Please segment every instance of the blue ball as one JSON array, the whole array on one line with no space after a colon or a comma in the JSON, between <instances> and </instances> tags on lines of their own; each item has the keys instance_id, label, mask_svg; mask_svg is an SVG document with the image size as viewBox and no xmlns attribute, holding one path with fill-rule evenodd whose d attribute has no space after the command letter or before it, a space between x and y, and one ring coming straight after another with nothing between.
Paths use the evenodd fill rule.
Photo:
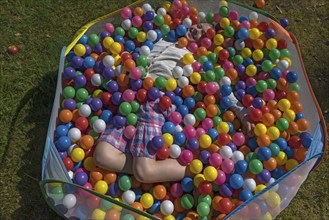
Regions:
<instances>
[{"instance_id":1,"label":"blue ball","mask_svg":"<svg viewBox=\"0 0 329 220\"><path fill-rule=\"evenodd\" d=\"M229 85L225 84L221 86L220 90L221 94L225 97L225 96L229 96L232 92L232 87Z\"/></svg>"},{"instance_id":2,"label":"blue ball","mask_svg":"<svg viewBox=\"0 0 329 220\"><path fill-rule=\"evenodd\" d=\"M217 140L218 136L218 131L214 128L212 128L208 130L207 133L211 138L213 142L214 141Z\"/></svg>"},{"instance_id":3,"label":"blue ball","mask_svg":"<svg viewBox=\"0 0 329 220\"><path fill-rule=\"evenodd\" d=\"M55 131L55 135L58 137L66 136L68 134L68 130L69 130L67 126L63 125L60 125L56 127Z\"/></svg>"},{"instance_id":4,"label":"blue ball","mask_svg":"<svg viewBox=\"0 0 329 220\"><path fill-rule=\"evenodd\" d=\"M184 144L186 140L186 138L183 132L177 132L173 134L174 138L174 144L176 144L180 146Z\"/></svg>"},{"instance_id":5,"label":"blue ball","mask_svg":"<svg viewBox=\"0 0 329 220\"><path fill-rule=\"evenodd\" d=\"M257 155L259 159L259 160L263 161L267 161L272 155L271 150L267 147L262 147L258 150Z\"/></svg>"},{"instance_id":6,"label":"blue ball","mask_svg":"<svg viewBox=\"0 0 329 220\"><path fill-rule=\"evenodd\" d=\"M185 36L186 32L187 34L187 29L185 25L179 25L176 30L176 33L178 37L182 37Z\"/></svg>"},{"instance_id":7,"label":"blue ball","mask_svg":"<svg viewBox=\"0 0 329 220\"><path fill-rule=\"evenodd\" d=\"M254 64L253 60L250 58L245 58L242 64L246 67L249 65Z\"/></svg>"},{"instance_id":8,"label":"blue ball","mask_svg":"<svg viewBox=\"0 0 329 220\"><path fill-rule=\"evenodd\" d=\"M163 35L161 31L162 30L156 29L155 31L157 35L157 38L155 42L159 41L163 36Z\"/></svg>"},{"instance_id":9,"label":"blue ball","mask_svg":"<svg viewBox=\"0 0 329 220\"><path fill-rule=\"evenodd\" d=\"M177 106L175 107L177 107L183 104L183 100L182 97L178 96L176 96L174 101L173 104Z\"/></svg>"},{"instance_id":10,"label":"blue ball","mask_svg":"<svg viewBox=\"0 0 329 220\"><path fill-rule=\"evenodd\" d=\"M71 184L64 184L64 192L67 194L73 194L80 188L76 186Z\"/></svg>"},{"instance_id":11,"label":"blue ball","mask_svg":"<svg viewBox=\"0 0 329 220\"><path fill-rule=\"evenodd\" d=\"M230 135L233 134L234 130L234 127L232 123L231 122L227 122L227 123L229 126L229 132L228 132Z\"/></svg>"},{"instance_id":12,"label":"blue ball","mask_svg":"<svg viewBox=\"0 0 329 220\"><path fill-rule=\"evenodd\" d=\"M273 142L275 143L280 147L281 151L284 151L288 146L287 141L283 138L279 137L281 138L279 138Z\"/></svg>"},{"instance_id":13,"label":"blue ball","mask_svg":"<svg viewBox=\"0 0 329 220\"><path fill-rule=\"evenodd\" d=\"M243 160L240 160L236 162L235 167L235 172L241 175L243 175L247 172L248 168L248 164L247 161Z\"/></svg>"},{"instance_id":14,"label":"blue ball","mask_svg":"<svg viewBox=\"0 0 329 220\"><path fill-rule=\"evenodd\" d=\"M182 190L185 192L192 192L194 188L194 186L193 179L189 177L184 177L181 181Z\"/></svg>"},{"instance_id":15,"label":"blue ball","mask_svg":"<svg viewBox=\"0 0 329 220\"><path fill-rule=\"evenodd\" d=\"M149 21L145 21L142 27L144 32L146 32L150 30L153 30L153 22Z\"/></svg>"},{"instance_id":16,"label":"blue ball","mask_svg":"<svg viewBox=\"0 0 329 220\"><path fill-rule=\"evenodd\" d=\"M252 95L253 97L257 96L257 93L256 86L250 86L246 88L246 93ZM258 106L263 103L258 101L259 105Z\"/></svg>"},{"instance_id":17,"label":"blue ball","mask_svg":"<svg viewBox=\"0 0 329 220\"><path fill-rule=\"evenodd\" d=\"M79 205L81 206L77 206L77 208L75 210L76 216L81 219L87 219L88 217L89 207L85 205Z\"/></svg>"},{"instance_id":18,"label":"blue ball","mask_svg":"<svg viewBox=\"0 0 329 220\"><path fill-rule=\"evenodd\" d=\"M270 77L273 79L278 80L282 75L282 71L278 68L273 68L270 72Z\"/></svg>"},{"instance_id":19,"label":"blue ball","mask_svg":"<svg viewBox=\"0 0 329 220\"><path fill-rule=\"evenodd\" d=\"M205 164L207 164L209 160L210 155L211 156L209 151L205 150L202 150L199 154L198 159L200 160Z\"/></svg>"},{"instance_id":20,"label":"blue ball","mask_svg":"<svg viewBox=\"0 0 329 220\"><path fill-rule=\"evenodd\" d=\"M162 128L162 133L168 133L173 134L175 131L175 127L174 123L170 122L172 121L167 121Z\"/></svg>"},{"instance_id":21,"label":"blue ball","mask_svg":"<svg viewBox=\"0 0 329 220\"><path fill-rule=\"evenodd\" d=\"M240 28L240 29L237 33L237 37L241 40L243 41L247 39L249 35L248 29L244 28Z\"/></svg>"},{"instance_id":22,"label":"blue ball","mask_svg":"<svg viewBox=\"0 0 329 220\"><path fill-rule=\"evenodd\" d=\"M65 151L70 147L71 143L71 139L67 136L62 136L57 140L56 145L57 149L60 151Z\"/></svg>"},{"instance_id":23,"label":"blue ball","mask_svg":"<svg viewBox=\"0 0 329 220\"><path fill-rule=\"evenodd\" d=\"M139 201L143 193L141 189L139 188L134 188L131 190L135 193L136 197L136 201Z\"/></svg>"},{"instance_id":24,"label":"blue ball","mask_svg":"<svg viewBox=\"0 0 329 220\"><path fill-rule=\"evenodd\" d=\"M68 210L63 204L58 204L54 206L56 207L55 208L59 213L66 214Z\"/></svg>"},{"instance_id":25,"label":"blue ball","mask_svg":"<svg viewBox=\"0 0 329 220\"><path fill-rule=\"evenodd\" d=\"M304 117L303 113L298 113L297 115L296 113L295 121L297 121L299 119L304 118Z\"/></svg>"},{"instance_id":26,"label":"blue ball","mask_svg":"<svg viewBox=\"0 0 329 220\"><path fill-rule=\"evenodd\" d=\"M157 200L155 201L154 201L153 205L148 209L148 213L149 212L152 214L158 213L160 210L160 208L161 202Z\"/></svg>"},{"instance_id":27,"label":"blue ball","mask_svg":"<svg viewBox=\"0 0 329 220\"><path fill-rule=\"evenodd\" d=\"M74 172L81 167L82 161L76 163L74 163L74 167L72 169L73 173Z\"/></svg>"},{"instance_id":28,"label":"blue ball","mask_svg":"<svg viewBox=\"0 0 329 220\"><path fill-rule=\"evenodd\" d=\"M302 141L302 145L306 148L309 148L310 147L313 140L313 137L309 134L302 136L301 141Z\"/></svg>"},{"instance_id":29,"label":"blue ball","mask_svg":"<svg viewBox=\"0 0 329 220\"><path fill-rule=\"evenodd\" d=\"M144 46L144 45L149 47L151 51L152 51L154 47L154 43L152 41L148 40L147 40L141 44Z\"/></svg>"},{"instance_id":30,"label":"blue ball","mask_svg":"<svg viewBox=\"0 0 329 220\"><path fill-rule=\"evenodd\" d=\"M292 71L288 72L288 73L286 77L286 80L290 83L295 83L298 79L298 74L296 72Z\"/></svg>"},{"instance_id":31,"label":"blue ball","mask_svg":"<svg viewBox=\"0 0 329 220\"><path fill-rule=\"evenodd\" d=\"M176 111L178 111L182 116L183 117L189 113L189 110L187 106L185 105L181 105L177 107Z\"/></svg>"},{"instance_id":32,"label":"blue ball","mask_svg":"<svg viewBox=\"0 0 329 220\"><path fill-rule=\"evenodd\" d=\"M233 189L238 189L242 187L244 183L243 177L239 174L234 174L230 177L229 181L230 185Z\"/></svg>"},{"instance_id":33,"label":"blue ball","mask_svg":"<svg viewBox=\"0 0 329 220\"><path fill-rule=\"evenodd\" d=\"M175 216L176 220L182 220L186 217L186 213L185 212L181 212L183 213L180 213Z\"/></svg>"},{"instance_id":34,"label":"blue ball","mask_svg":"<svg viewBox=\"0 0 329 220\"><path fill-rule=\"evenodd\" d=\"M112 112L110 110L104 109L106 110L103 110L100 116L100 119L104 120L107 124L108 123L111 121L112 117Z\"/></svg>"},{"instance_id":35,"label":"blue ball","mask_svg":"<svg viewBox=\"0 0 329 220\"><path fill-rule=\"evenodd\" d=\"M118 36L115 36L113 40L116 42L122 43L126 43L125 42L124 38L120 35L116 35Z\"/></svg>"},{"instance_id":36,"label":"blue ball","mask_svg":"<svg viewBox=\"0 0 329 220\"><path fill-rule=\"evenodd\" d=\"M286 154L288 158L289 159L293 159L294 155L294 152L292 148L288 146L284 151Z\"/></svg>"},{"instance_id":37,"label":"blue ball","mask_svg":"<svg viewBox=\"0 0 329 220\"><path fill-rule=\"evenodd\" d=\"M254 151L258 146L257 141L255 137L251 137L250 139L249 137L247 144L252 151Z\"/></svg>"},{"instance_id":38,"label":"blue ball","mask_svg":"<svg viewBox=\"0 0 329 220\"><path fill-rule=\"evenodd\" d=\"M185 104L188 108L190 110L194 108L196 104L195 99L191 97L187 97L184 101L184 106Z\"/></svg>"},{"instance_id":39,"label":"blue ball","mask_svg":"<svg viewBox=\"0 0 329 220\"><path fill-rule=\"evenodd\" d=\"M88 42L88 36L84 34L85 35L82 35L78 42L78 43L83 44L87 44Z\"/></svg>"},{"instance_id":40,"label":"blue ball","mask_svg":"<svg viewBox=\"0 0 329 220\"><path fill-rule=\"evenodd\" d=\"M222 97L222 99L220 101L220 107L225 110L226 110L232 106L233 105L231 99L228 97Z\"/></svg>"},{"instance_id":41,"label":"blue ball","mask_svg":"<svg viewBox=\"0 0 329 220\"><path fill-rule=\"evenodd\" d=\"M131 40L129 40L125 42L124 47L126 51L130 52L134 51L135 47L135 43Z\"/></svg>"},{"instance_id":42,"label":"blue ball","mask_svg":"<svg viewBox=\"0 0 329 220\"><path fill-rule=\"evenodd\" d=\"M202 67L205 73L206 72L209 70L213 70L214 67L212 62L210 61L205 61L202 66Z\"/></svg>"},{"instance_id":43,"label":"blue ball","mask_svg":"<svg viewBox=\"0 0 329 220\"><path fill-rule=\"evenodd\" d=\"M84 172L79 172L75 174L74 177L74 183L75 183L81 186L85 185L88 181L88 175Z\"/></svg>"},{"instance_id":44,"label":"blue ball","mask_svg":"<svg viewBox=\"0 0 329 220\"><path fill-rule=\"evenodd\" d=\"M282 18L280 21L281 26L285 28L287 27L289 23L287 18Z\"/></svg>"},{"instance_id":45,"label":"blue ball","mask_svg":"<svg viewBox=\"0 0 329 220\"><path fill-rule=\"evenodd\" d=\"M276 179L277 179L284 175L285 172L284 171L282 168L275 168L272 172L272 177Z\"/></svg>"},{"instance_id":46,"label":"blue ball","mask_svg":"<svg viewBox=\"0 0 329 220\"><path fill-rule=\"evenodd\" d=\"M113 94L114 93L118 91L119 87L118 83L116 81L112 80L113 81L108 82L107 87L108 91Z\"/></svg>"},{"instance_id":47,"label":"blue ball","mask_svg":"<svg viewBox=\"0 0 329 220\"><path fill-rule=\"evenodd\" d=\"M253 197L253 195L251 191L247 189L243 189L239 194L239 200L244 201L246 201Z\"/></svg>"},{"instance_id":48,"label":"blue ball","mask_svg":"<svg viewBox=\"0 0 329 220\"><path fill-rule=\"evenodd\" d=\"M229 187L227 183L225 185L225 183L219 186L219 192L221 196L227 197L231 197L233 193L231 187Z\"/></svg>"},{"instance_id":49,"label":"blue ball","mask_svg":"<svg viewBox=\"0 0 329 220\"><path fill-rule=\"evenodd\" d=\"M164 145L164 141L162 137L163 136L158 135L160 136L156 136L152 138L152 145L153 149L157 151L161 149Z\"/></svg>"},{"instance_id":50,"label":"blue ball","mask_svg":"<svg viewBox=\"0 0 329 220\"><path fill-rule=\"evenodd\" d=\"M249 21L249 18L246 16L243 16L239 17L239 22L242 23L244 21Z\"/></svg>"},{"instance_id":51,"label":"blue ball","mask_svg":"<svg viewBox=\"0 0 329 220\"><path fill-rule=\"evenodd\" d=\"M177 40L177 36L175 31L174 30L170 30L167 35L167 40L170 42L176 42Z\"/></svg>"}]
</instances>

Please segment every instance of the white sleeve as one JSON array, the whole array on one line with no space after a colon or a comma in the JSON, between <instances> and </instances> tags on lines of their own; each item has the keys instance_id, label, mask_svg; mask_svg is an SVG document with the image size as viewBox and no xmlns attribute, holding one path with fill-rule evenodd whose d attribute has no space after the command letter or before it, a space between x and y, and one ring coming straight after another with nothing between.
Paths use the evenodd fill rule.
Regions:
<instances>
[{"instance_id":1,"label":"white sleeve","mask_svg":"<svg viewBox=\"0 0 329 220\"><path fill-rule=\"evenodd\" d=\"M240 120L244 122L246 120L248 120L247 115L248 117L249 110L244 107L241 102L239 102L232 92L228 97L229 97L232 102L232 106L230 108L237 116Z\"/></svg>"}]
</instances>

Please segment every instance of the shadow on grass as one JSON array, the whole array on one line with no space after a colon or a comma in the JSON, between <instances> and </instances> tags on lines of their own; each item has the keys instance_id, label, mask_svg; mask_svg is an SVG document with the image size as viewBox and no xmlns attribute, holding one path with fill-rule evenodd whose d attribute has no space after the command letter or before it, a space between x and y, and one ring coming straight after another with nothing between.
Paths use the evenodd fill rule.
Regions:
<instances>
[{"instance_id":1,"label":"shadow on grass","mask_svg":"<svg viewBox=\"0 0 329 220\"><path fill-rule=\"evenodd\" d=\"M61 219L48 206L43 197L38 184L41 178L41 165L45 142L47 130L56 88L57 71L53 71L44 75L40 82L32 89L26 93L24 97L20 100L20 104L14 114L18 116L23 109L27 109L28 111L25 118L19 120L22 121L22 125L32 125L30 129L26 129L27 134L26 135L30 141L24 146L19 147L26 147L24 155L20 159L22 165L16 174L20 179L20 180L16 187L20 195L20 207L11 215L12 219ZM19 122L17 117L11 121L8 137L12 137L13 129ZM6 156L11 146L11 139L9 138L1 162L1 166L6 160Z\"/></svg>"}]
</instances>

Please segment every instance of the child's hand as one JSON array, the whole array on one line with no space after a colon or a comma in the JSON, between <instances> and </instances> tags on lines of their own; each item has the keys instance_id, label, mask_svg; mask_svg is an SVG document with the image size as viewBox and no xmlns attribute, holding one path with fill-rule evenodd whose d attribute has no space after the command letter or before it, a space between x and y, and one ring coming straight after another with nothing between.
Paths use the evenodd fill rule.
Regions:
<instances>
[{"instance_id":1,"label":"child's hand","mask_svg":"<svg viewBox=\"0 0 329 220\"><path fill-rule=\"evenodd\" d=\"M254 132L253 132L255 125L248 120L248 117L245 117L241 120L241 124L243 125L241 125L243 133L247 136L249 137L253 137L254 136Z\"/></svg>"}]
</instances>

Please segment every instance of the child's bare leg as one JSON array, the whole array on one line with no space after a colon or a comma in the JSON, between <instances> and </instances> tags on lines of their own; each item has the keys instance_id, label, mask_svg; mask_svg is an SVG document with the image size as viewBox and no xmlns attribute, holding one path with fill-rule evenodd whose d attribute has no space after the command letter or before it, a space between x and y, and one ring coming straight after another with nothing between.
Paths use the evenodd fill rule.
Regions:
<instances>
[{"instance_id":1,"label":"child's bare leg","mask_svg":"<svg viewBox=\"0 0 329 220\"><path fill-rule=\"evenodd\" d=\"M165 160L161 160L157 161L153 159L145 157L134 157L133 166L133 171L135 176L138 181L146 183L164 182L173 181L178 181L184 178L185 176L190 175L186 166L182 166L176 159L172 159L170 158Z\"/></svg>"},{"instance_id":2,"label":"child's bare leg","mask_svg":"<svg viewBox=\"0 0 329 220\"><path fill-rule=\"evenodd\" d=\"M108 170L115 172L124 172L122 173L132 174L132 165L133 161L132 156L131 154L126 154L117 149L110 144L106 142L99 142L96 147L94 153L94 159L97 166L102 168Z\"/></svg>"}]
</instances>

